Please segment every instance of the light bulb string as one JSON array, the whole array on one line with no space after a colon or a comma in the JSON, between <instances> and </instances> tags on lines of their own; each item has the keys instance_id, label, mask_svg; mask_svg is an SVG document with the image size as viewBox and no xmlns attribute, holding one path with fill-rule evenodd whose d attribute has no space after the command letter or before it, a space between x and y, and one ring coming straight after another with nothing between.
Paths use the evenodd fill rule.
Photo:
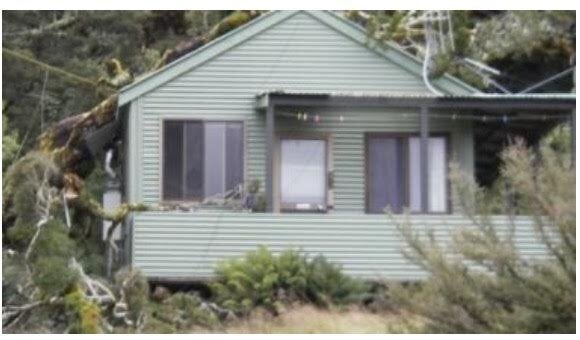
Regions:
<instances>
[{"instance_id":1,"label":"light bulb string","mask_svg":"<svg viewBox=\"0 0 580 340\"><path fill-rule=\"evenodd\" d=\"M546 121L561 120L569 118L571 114L520 114L512 116L506 114L500 115L482 115L468 114L446 113L429 113L429 118L446 119L454 121L464 120L477 121L487 123L501 122L505 124L515 121ZM343 115L337 116L327 116L319 114L315 114L303 111L298 111L294 113L282 112L276 113L276 117L292 118L299 121L316 123L333 122L340 122L355 121L357 117L353 116L347 118ZM414 116L419 117L420 113L402 113L403 117L407 118L414 115Z\"/></svg>"}]
</instances>

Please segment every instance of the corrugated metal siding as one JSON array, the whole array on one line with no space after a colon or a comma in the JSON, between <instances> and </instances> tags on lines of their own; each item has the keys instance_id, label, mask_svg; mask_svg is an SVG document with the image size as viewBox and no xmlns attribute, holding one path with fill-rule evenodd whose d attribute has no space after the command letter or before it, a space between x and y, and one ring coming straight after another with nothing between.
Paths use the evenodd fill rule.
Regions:
<instances>
[{"instance_id":1,"label":"corrugated metal siding","mask_svg":"<svg viewBox=\"0 0 580 340\"><path fill-rule=\"evenodd\" d=\"M420 94L429 93L420 78L322 23L305 12L299 12L288 19L145 95L137 100L140 127L135 170L139 168L134 185L135 199L150 204L156 204L160 198L160 128L162 119L172 117L215 120L241 120L245 122L247 151L246 156L246 179L259 179L264 182L265 162L264 119L255 109L255 96L267 90L278 89L321 92L362 91L377 91L393 93ZM337 185L335 192L337 200L337 211L354 212L363 212L363 132L368 131L403 131L418 130L418 116L395 111L385 112L362 110L355 110L343 113L347 119L344 123L332 125L322 125L318 128L334 132ZM453 137L459 157L469 171L472 166L472 145L460 142L471 139L471 128L467 125L447 125L446 129L455 131ZM282 121L278 120L278 128L282 127Z\"/></svg>"},{"instance_id":2,"label":"corrugated metal siding","mask_svg":"<svg viewBox=\"0 0 580 340\"><path fill-rule=\"evenodd\" d=\"M144 212L135 214L135 227L133 239L133 263L149 278L178 279L201 279L210 278L218 261L237 257L262 245L277 253L291 247L311 256L322 254L331 261L340 265L347 274L368 279L411 280L423 278L426 273L403 257L401 251L404 244L394 222L388 216L356 215L277 214L225 213ZM452 215L411 216L411 223L415 230L433 230L440 241L448 240L452 232L462 227L468 227L472 224L463 217ZM515 238L520 252L528 257L545 256L545 248L537 241L531 219L522 217L515 220ZM510 224L505 217L493 217L494 223L504 230Z\"/></svg>"}]
</instances>

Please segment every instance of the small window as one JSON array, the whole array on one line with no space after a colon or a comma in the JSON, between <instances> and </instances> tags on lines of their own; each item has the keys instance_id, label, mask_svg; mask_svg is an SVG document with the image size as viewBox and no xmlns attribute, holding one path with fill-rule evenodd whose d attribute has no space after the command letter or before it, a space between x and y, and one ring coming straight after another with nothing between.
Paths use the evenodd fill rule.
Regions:
<instances>
[{"instance_id":1,"label":"small window","mask_svg":"<svg viewBox=\"0 0 580 340\"><path fill-rule=\"evenodd\" d=\"M163 172L162 187L164 200L201 200L209 197L222 195L243 182L243 130L242 123L232 122L211 122L171 120L163 122Z\"/></svg>"},{"instance_id":2,"label":"small window","mask_svg":"<svg viewBox=\"0 0 580 340\"><path fill-rule=\"evenodd\" d=\"M308 211L322 211L326 210L326 140L304 139L281 139L281 204L283 210Z\"/></svg>"},{"instance_id":3,"label":"small window","mask_svg":"<svg viewBox=\"0 0 580 340\"><path fill-rule=\"evenodd\" d=\"M420 143L420 138L413 136L382 136L378 135L369 137L367 141L368 162L367 167L367 209L369 213L382 213L387 206L395 213L402 213L404 208L408 207L411 212L421 212ZM429 166L428 172L429 180L429 186L428 211L432 213L443 213L448 211L447 160L447 139L443 137L430 137L428 142Z\"/></svg>"}]
</instances>

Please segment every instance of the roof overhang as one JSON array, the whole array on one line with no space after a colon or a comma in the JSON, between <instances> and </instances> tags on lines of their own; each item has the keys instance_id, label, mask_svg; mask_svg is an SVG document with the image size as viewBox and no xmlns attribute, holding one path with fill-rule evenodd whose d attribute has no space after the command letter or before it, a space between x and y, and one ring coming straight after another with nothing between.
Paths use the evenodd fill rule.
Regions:
<instances>
[{"instance_id":1,"label":"roof overhang","mask_svg":"<svg viewBox=\"0 0 580 340\"><path fill-rule=\"evenodd\" d=\"M454 95L406 94L389 94L369 92L361 93L354 92L350 93L316 93L284 91L272 91L259 94L256 102L258 109L264 109L269 105L281 106L326 107L363 107L386 108L416 108L425 107L439 109L487 110L496 111L517 110L542 111L567 111L575 109L576 101L575 93L555 94L488 94Z\"/></svg>"}]
</instances>

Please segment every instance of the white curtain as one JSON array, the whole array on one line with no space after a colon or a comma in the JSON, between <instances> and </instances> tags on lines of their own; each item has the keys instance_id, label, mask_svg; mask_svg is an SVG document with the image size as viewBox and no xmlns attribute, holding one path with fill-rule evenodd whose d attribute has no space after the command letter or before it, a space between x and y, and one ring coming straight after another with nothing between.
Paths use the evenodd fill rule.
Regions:
<instances>
[{"instance_id":1,"label":"white curtain","mask_svg":"<svg viewBox=\"0 0 580 340\"><path fill-rule=\"evenodd\" d=\"M429 210L432 212L447 212L447 170L446 172L447 166L446 161L447 157L446 152L445 138L441 137L437 137L433 138L430 138L429 145L429 193Z\"/></svg>"},{"instance_id":2,"label":"white curtain","mask_svg":"<svg viewBox=\"0 0 580 340\"><path fill-rule=\"evenodd\" d=\"M412 137L409 140L409 190L410 208L412 212L421 212L421 192L420 157L420 139Z\"/></svg>"},{"instance_id":3,"label":"white curtain","mask_svg":"<svg viewBox=\"0 0 580 340\"><path fill-rule=\"evenodd\" d=\"M430 137L428 141L428 147L429 167L428 171L429 181L429 194L428 203L430 212L446 212L448 207L447 188L447 163L446 140L442 137ZM410 182L410 209L415 212L421 211L421 187L420 164L420 138L416 137L409 138Z\"/></svg>"},{"instance_id":4,"label":"white curtain","mask_svg":"<svg viewBox=\"0 0 580 340\"><path fill-rule=\"evenodd\" d=\"M225 168L226 164L225 157L225 148L226 144L225 137L225 130L226 124L222 122L205 122L204 139L204 197L209 197L220 194L225 193Z\"/></svg>"},{"instance_id":5,"label":"white curtain","mask_svg":"<svg viewBox=\"0 0 580 340\"><path fill-rule=\"evenodd\" d=\"M282 202L288 204L303 204L324 205L326 184L325 167L326 148L325 141L321 140L285 140L281 140L281 194Z\"/></svg>"}]
</instances>

